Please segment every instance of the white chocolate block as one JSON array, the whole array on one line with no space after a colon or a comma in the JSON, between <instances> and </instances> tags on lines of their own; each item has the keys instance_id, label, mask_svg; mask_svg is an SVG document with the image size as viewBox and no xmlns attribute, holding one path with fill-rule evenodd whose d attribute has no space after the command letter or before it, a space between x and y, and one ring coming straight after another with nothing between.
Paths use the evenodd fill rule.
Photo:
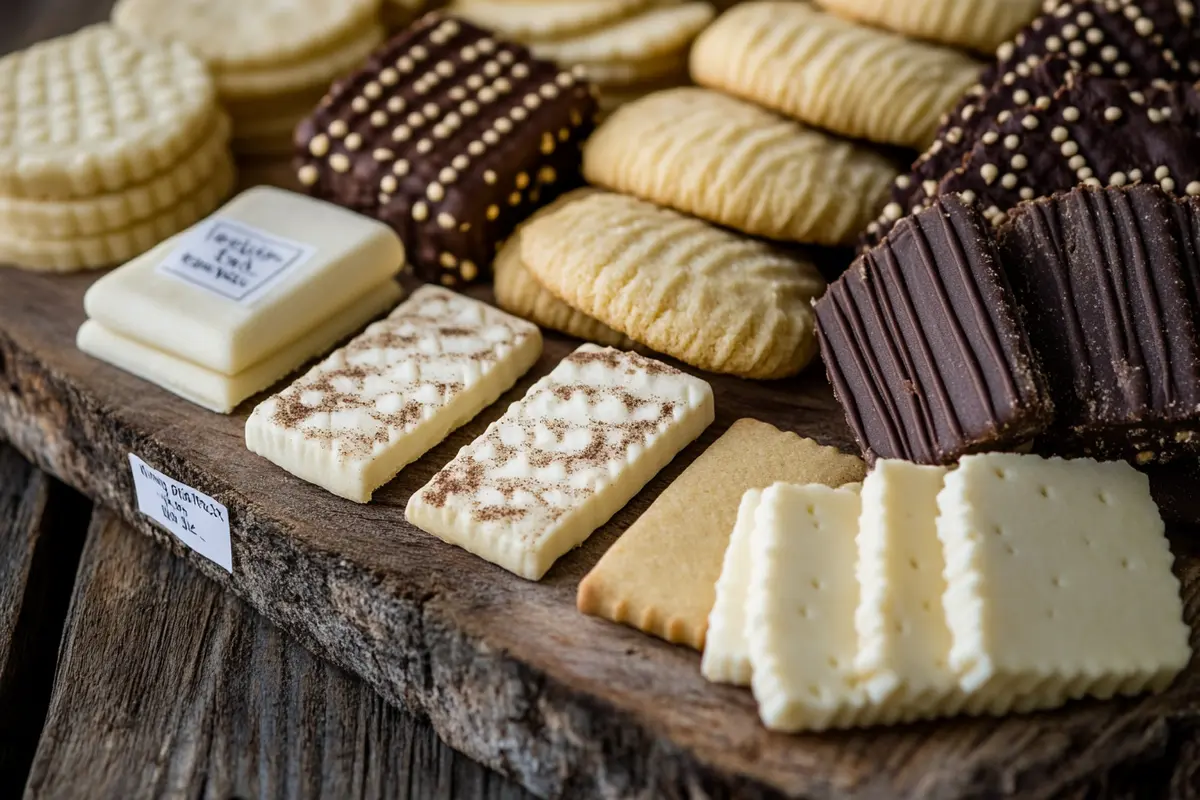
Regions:
<instances>
[{"instance_id":1,"label":"white chocolate block","mask_svg":"<svg viewBox=\"0 0 1200 800\"><path fill-rule=\"evenodd\" d=\"M369 502L373 492L508 390L537 360L543 347L539 328L491 306L439 287L427 285L417 290L386 319L376 323L282 391L261 403L246 422L246 447L299 477L355 502Z\"/></svg>"},{"instance_id":2,"label":"white chocolate block","mask_svg":"<svg viewBox=\"0 0 1200 800\"><path fill-rule=\"evenodd\" d=\"M84 352L163 388L191 402L218 413L230 413L245 399L264 390L311 359L317 357L395 305L403 294L395 281L388 279L289 344L234 376L228 376L184 360L110 330L102 324L93 320L86 321L77 332L77 346Z\"/></svg>"},{"instance_id":3,"label":"white chocolate block","mask_svg":"<svg viewBox=\"0 0 1200 800\"><path fill-rule=\"evenodd\" d=\"M939 498L938 532L944 547L948 588L943 601L953 639L949 664L959 673L962 690L972 693L966 709L994 713L1051 706L1085 695L1100 697L1163 690L1190 660L1189 627L1183 622L1179 583L1171 571L1172 556L1146 476L1122 462L1050 459L1014 454L988 454L963 457L958 469L949 474Z\"/></svg>"},{"instance_id":4,"label":"white chocolate block","mask_svg":"<svg viewBox=\"0 0 1200 800\"><path fill-rule=\"evenodd\" d=\"M160 350L218 373L233 377L298 339L305 331L398 273L404 262L404 249L395 233L385 225L335 205L284 190L259 185L239 195L207 219L98 280L84 296L86 314L114 333L142 342L152 342Z\"/></svg>"},{"instance_id":5,"label":"white chocolate block","mask_svg":"<svg viewBox=\"0 0 1200 800\"><path fill-rule=\"evenodd\" d=\"M708 681L745 686L750 685L753 672L746 629L745 603L750 583L751 539L755 526L755 514L761 499L762 490L750 489L744 493L738 509L736 522L727 546L715 592L715 602L709 616L708 628L701 665L701 673Z\"/></svg>"},{"instance_id":6,"label":"white chocolate block","mask_svg":"<svg viewBox=\"0 0 1200 800\"><path fill-rule=\"evenodd\" d=\"M855 541L861 502L857 484L835 489L817 484L805 485L776 484L763 492L755 514L755 525L750 544L751 558L750 579L746 602L746 628L753 668L752 687L763 723L772 730L789 732L844 727L859 724L869 697L856 683L854 663L857 650L854 616L860 594L855 573L856 546Z\"/></svg>"},{"instance_id":7,"label":"white chocolate block","mask_svg":"<svg viewBox=\"0 0 1200 800\"><path fill-rule=\"evenodd\" d=\"M952 640L942 603L946 585L943 573L945 564L937 530L937 498L947 471L945 467L923 466L896 460L879 460L862 485L862 509L857 540L857 572L861 595L855 619L858 638L857 672L872 704L882 706L875 718L881 722L896 722L956 713L963 701L956 673L948 666Z\"/></svg>"},{"instance_id":8,"label":"white chocolate block","mask_svg":"<svg viewBox=\"0 0 1200 800\"><path fill-rule=\"evenodd\" d=\"M625 504L685 446L696 438L714 419L713 394L708 383L641 355L584 344L532 387L480 436L409 499L406 514L409 521L426 531L530 580L539 580L560 556L577 546Z\"/></svg>"}]
</instances>

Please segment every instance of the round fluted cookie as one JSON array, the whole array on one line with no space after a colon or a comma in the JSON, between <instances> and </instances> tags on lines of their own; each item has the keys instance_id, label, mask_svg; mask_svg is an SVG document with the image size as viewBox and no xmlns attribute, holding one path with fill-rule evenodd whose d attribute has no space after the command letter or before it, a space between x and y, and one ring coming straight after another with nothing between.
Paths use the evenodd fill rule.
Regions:
<instances>
[{"instance_id":1,"label":"round fluted cookie","mask_svg":"<svg viewBox=\"0 0 1200 800\"><path fill-rule=\"evenodd\" d=\"M834 17L802 2L748 2L734 7L699 35L690 53L691 76L698 84L733 94L833 133L922 150L932 140L940 118L979 77L983 65L955 50L920 42Z\"/></svg>"},{"instance_id":2,"label":"round fluted cookie","mask_svg":"<svg viewBox=\"0 0 1200 800\"><path fill-rule=\"evenodd\" d=\"M183 42L215 70L256 69L300 61L376 24L381 0L120 0L113 9L112 20L117 27L154 39Z\"/></svg>"},{"instance_id":3,"label":"round fluted cookie","mask_svg":"<svg viewBox=\"0 0 1200 800\"><path fill-rule=\"evenodd\" d=\"M652 4L655 0L458 0L449 7L451 13L510 38L525 42L566 37L590 32L615 23L639 12Z\"/></svg>"},{"instance_id":4,"label":"round fluted cookie","mask_svg":"<svg viewBox=\"0 0 1200 800\"><path fill-rule=\"evenodd\" d=\"M756 378L780 378L798 373L814 357L816 346L812 299L822 293L826 284L814 266L803 259L698 220L625 195L600 192L574 201L526 225L521 234L521 259L543 285L566 303L650 348L705 370Z\"/></svg>"},{"instance_id":5,"label":"round fluted cookie","mask_svg":"<svg viewBox=\"0 0 1200 800\"><path fill-rule=\"evenodd\" d=\"M493 264L495 298L502 309L542 326L592 342L627 350L635 349L637 345L631 339L568 305L542 286L526 267L521 257L521 230L519 227L500 249ZM584 188L567 193L530 217L530 222L546 215L569 203L585 197L595 190Z\"/></svg>"},{"instance_id":6,"label":"round fluted cookie","mask_svg":"<svg viewBox=\"0 0 1200 800\"><path fill-rule=\"evenodd\" d=\"M161 45L104 25L95 25L65 37L49 40L0 59L0 195L37 199L70 199L121 190L171 168L208 133L218 112L214 86L203 64L181 44Z\"/></svg>"},{"instance_id":7,"label":"round fluted cookie","mask_svg":"<svg viewBox=\"0 0 1200 800\"><path fill-rule=\"evenodd\" d=\"M128 261L211 214L231 192L235 184L236 174L232 159L223 155L223 161L214 174L190 195L152 216L119 229L82 237L62 238L55 237L29 238L6 231L0 232L0 262L35 271L66 272L111 266Z\"/></svg>"},{"instance_id":8,"label":"round fluted cookie","mask_svg":"<svg viewBox=\"0 0 1200 800\"><path fill-rule=\"evenodd\" d=\"M819 4L835 15L917 38L972 49L989 55L1035 17L1042 8L1042 0L818 0Z\"/></svg>"},{"instance_id":9,"label":"round fluted cookie","mask_svg":"<svg viewBox=\"0 0 1200 800\"><path fill-rule=\"evenodd\" d=\"M849 244L881 209L898 169L878 152L809 128L741 100L706 89L687 87L657 92L620 108L610 116L584 145L584 174L588 181L758 236L829 245Z\"/></svg>"}]
</instances>

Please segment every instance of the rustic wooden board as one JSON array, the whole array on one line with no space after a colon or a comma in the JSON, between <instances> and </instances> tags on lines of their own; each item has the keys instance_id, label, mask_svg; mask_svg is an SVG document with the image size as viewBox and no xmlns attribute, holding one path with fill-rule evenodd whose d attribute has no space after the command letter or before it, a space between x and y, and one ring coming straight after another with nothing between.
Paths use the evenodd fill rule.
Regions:
<instances>
[{"instance_id":1,"label":"rustic wooden board","mask_svg":"<svg viewBox=\"0 0 1200 800\"><path fill-rule=\"evenodd\" d=\"M191 553L185 555L199 570L232 589L315 652L364 677L391 702L428 716L445 741L542 795L681 796L696 794L833 798L889 796L935 798L1019 793L1046 797L1136 787L1137 796L1173 795L1194 783L1200 671L1192 668L1165 696L1105 703L1077 703L1060 712L996 720L965 720L823 736L780 736L761 729L748 692L706 684L698 673L698 655L574 611L576 583L613 540L692 459L735 419L748 414L847 447L848 434L819 371L790 382L759 384L715 377L718 423L580 549L561 560L542 583L526 582L407 526L401 513L408 496L576 343L550 335L542 361L501 402L407 470L369 506L355 505L301 482L245 451L241 433L247 408L232 417L213 415L79 353L72 345L89 276L53 277L0 270L0 430L36 462L115 510L140 530L178 551L177 543L134 513L128 452L219 499L231 509L235 568L232 576ZM1200 554L1187 536L1174 536L1189 619L1200 614Z\"/></svg>"},{"instance_id":2,"label":"rustic wooden board","mask_svg":"<svg viewBox=\"0 0 1200 800\"><path fill-rule=\"evenodd\" d=\"M311 655L249 607L146 538L131 531L110 512L100 510L93 518L71 607L52 702L25 795L28 800L53 797L338 798L468 798L472 800L516 800L527 795L517 787L439 743L428 726L391 707L361 681Z\"/></svg>"},{"instance_id":3,"label":"rustic wooden board","mask_svg":"<svg viewBox=\"0 0 1200 800\"><path fill-rule=\"evenodd\" d=\"M0 443L0 797L19 797L33 756L49 699L59 643L91 504L84 498L33 467L12 449Z\"/></svg>"}]
</instances>

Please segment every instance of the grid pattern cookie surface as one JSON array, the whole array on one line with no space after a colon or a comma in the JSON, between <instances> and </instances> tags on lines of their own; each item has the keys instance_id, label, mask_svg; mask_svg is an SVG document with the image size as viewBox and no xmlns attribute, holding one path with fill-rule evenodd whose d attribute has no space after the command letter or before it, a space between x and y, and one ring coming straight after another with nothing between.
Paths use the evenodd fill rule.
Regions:
<instances>
[{"instance_id":1,"label":"grid pattern cookie surface","mask_svg":"<svg viewBox=\"0 0 1200 800\"><path fill-rule=\"evenodd\" d=\"M211 128L210 122L217 112L214 86L203 64L180 44L158 45L101 24L65 37L53 39L0 59L0 194L19 197L67 199L123 189L170 168Z\"/></svg>"},{"instance_id":2,"label":"grid pattern cookie surface","mask_svg":"<svg viewBox=\"0 0 1200 800\"><path fill-rule=\"evenodd\" d=\"M714 420L713 392L707 383L645 356L584 344L537 383L410 499L405 515L416 526L528 579L539 580L560 556L578 545L626 503L655 474Z\"/></svg>"},{"instance_id":3,"label":"grid pattern cookie surface","mask_svg":"<svg viewBox=\"0 0 1200 800\"><path fill-rule=\"evenodd\" d=\"M550 62L533 58L524 47L493 38L489 33L466 22L431 13L377 52L362 70L335 86L314 113L297 128L298 179L311 193L382 220L397 231L408 248L411 264L421 278L453 286L480 278L498 245L529 212L578 180L581 141L591 132L596 105L581 71L563 71Z\"/></svg>"},{"instance_id":4,"label":"grid pattern cookie surface","mask_svg":"<svg viewBox=\"0 0 1200 800\"><path fill-rule=\"evenodd\" d=\"M366 502L374 490L505 392L535 362L541 351L541 338L536 326L479 302L437 287L427 286L418 290L386 319L374 324L280 393L259 404L246 424L247 447L297 475L351 500Z\"/></svg>"}]
</instances>

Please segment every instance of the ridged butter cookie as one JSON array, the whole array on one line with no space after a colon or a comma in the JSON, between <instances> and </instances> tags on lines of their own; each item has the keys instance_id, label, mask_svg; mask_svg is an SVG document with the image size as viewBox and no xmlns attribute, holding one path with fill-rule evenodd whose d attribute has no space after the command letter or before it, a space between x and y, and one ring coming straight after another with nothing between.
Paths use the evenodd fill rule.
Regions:
<instances>
[{"instance_id":1,"label":"ridged butter cookie","mask_svg":"<svg viewBox=\"0 0 1200 800\"><path fill-rule=\"evenodd\" d=\"M939 119L978 78L982 66L961 53L839 19L800 2L751 2L732 8L699 36L690 54L691 76L698 84L725 91L838 134L920 149L931 142Z\"/></svg>"},{"instance_id":2,"label":"ridged butter cookie","mask_svg":"<svg viewBox=\"0 0 1200 800\"><path fill-rule=\"evenodd\" d=\"M1036 16L1042 7L1042 0L817 0L827 10L842 17L918 38L963 47L990 54Z\"/></svg>"},{"instance_id":3,"label":"ridged butter cookie","mask_svg":"<svg viewBox=\"0 0 1200 800\"><path fill-rule=\"evenodd\" d=\"M825 282L811 263L687 216L625 195L598 193L573 202L525 226L521 237L521 258L541 284L575 308L655 350L702 369L754 378L779 378L798 373L811 359L816 351L812 299L824 292Z\"/></svg>"},{"instance_id":4,"label":"ridged butter cookie","mask_svg":"<svg viewBox=\"0 0 1200 800\"><path fill-rule=\"evenodd\" d=\"M849 244L881 208L897 170L889 160L875 152L783 118L750 103L706 89L680 88L654 93L621 108L600 127L584 146L584 172L586 180L752 234L778 239L832 245Z\"/></svg>"},{"instance_id":5,"label":"ridged butter cookie","mask_svg":"<svg viewBox=\"0 0 1200 800\"><path fill-rule=\"evenodd\" d=\"M592 31L617 22L641 11L652 4L652 0L459 0L451 5L450 12L503 35L522 41L532 41L573 36Z\"/></svg>"},{"instance_id":6,"label":"ridged butter cookie","mask_svg":"<svg viewBox=\"0 0 1200 800\"><path fill-rule=\"evenodd\" d=\"M610 26L568 38L532 43L531 48L536 56L567 63L642 60L673 53L683 48L710 23L715 15L715 9L707 2L688 2L682 4L657 7L640 14L621 20Z\"/></svg>"}]
</instances>

